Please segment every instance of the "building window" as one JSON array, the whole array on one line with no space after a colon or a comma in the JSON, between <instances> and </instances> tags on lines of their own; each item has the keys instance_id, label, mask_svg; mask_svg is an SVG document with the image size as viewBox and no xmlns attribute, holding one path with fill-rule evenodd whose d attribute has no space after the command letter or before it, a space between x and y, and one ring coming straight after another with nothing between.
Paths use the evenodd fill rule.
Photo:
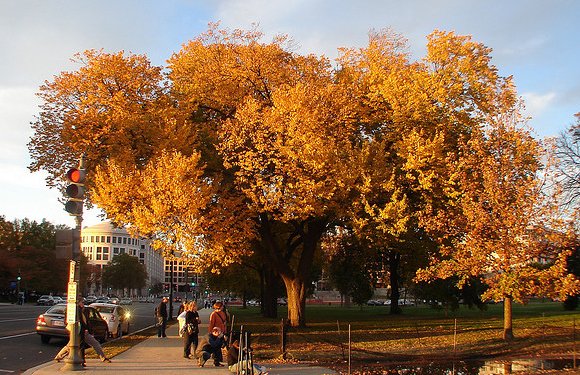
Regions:
<instances>
[{"instance_id":1,"label":"building window","mask_svg":"<svg viewBox=\"0 0 580 375\"><path fill-rule=\"evenodd\" d=\"M125 237L123 237L123 244L127 244L127 238Z\"/></svg>"},{"instance_id":2,"label":"building window","mask_svg":"<svg viewBox=\"0 0 580 375\"><path fill-rule=\"evenodd\" d=\"M111 242L111 237L109 236L106 237L106 242L109 243Z\"/></svg>"},{"instance_id":3,"label":"building window","mask_svg":"<svg viewBox=\"0 0 580 375\"><path fill-rule=\"evenodd\" d=\"M95 242L94 237L95 236L91 236L91 241L89 242Z\"/></svg>"},{"instance_id":4,"label":"building window","mask_svg":"<svg viewBox=\"0 0 580 375\"><path fill-rule=\"evenodd\" d=\"M109 260L109 247L103 247L103 260Z\"/></svg>"},{"instance_id":5,"label":"building window","mask_svg":"<svg viewBox=\"0 0 580 375\"><path fill-rule=\"evenodd\" d=\"M113 236L112 241L112 243L117 243L117 237Z\"/></svg>"},{"instance_id":6,"label":"building window","mask_svg":"<svg viewBox=\"0 0 580 375\"><path fill-rule=\"evenodd\" d=\"M113 247L113 254L115 255L119 254L119 248L115 247Z\"/></svg>"},{"instance_id":7,"label":"building window","mask_svg":"<svg viewBox=\"0 0 580 375\"><path fill-rule=\"evenodd\" d=\"M96 260L103 260L103 248L101 247L97 247L96 250Z\"/></svg>"},{"instance_id":8,"label":"building window","mask_svg":"<svg viewBox=\"0 0 580 375\"><path fill-rule=\"evenodd\" d=\"M120 248L119 251L120 254L125 254L126 250L125 248Z\"/></svg>"}]
</instances>

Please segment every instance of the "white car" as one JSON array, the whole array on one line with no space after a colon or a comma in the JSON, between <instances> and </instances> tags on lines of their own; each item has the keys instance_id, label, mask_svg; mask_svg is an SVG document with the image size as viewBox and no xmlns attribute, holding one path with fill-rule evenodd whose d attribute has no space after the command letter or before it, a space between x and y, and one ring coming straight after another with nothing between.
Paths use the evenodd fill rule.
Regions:
<instances>
[{"instance_id":1,"label":"white car","mask_svg":"<svg viewBox=\"0 0 580 375\"><path fill-rule=\"evenodd\" d=\"M120 337L124 334L128 334L129 330L131 317L130 312L123 307L115 304L105 303L92 303L90 306L96 309L107 323L109 328L109 332L112 337Z\"/></svg>"}]
</instances>

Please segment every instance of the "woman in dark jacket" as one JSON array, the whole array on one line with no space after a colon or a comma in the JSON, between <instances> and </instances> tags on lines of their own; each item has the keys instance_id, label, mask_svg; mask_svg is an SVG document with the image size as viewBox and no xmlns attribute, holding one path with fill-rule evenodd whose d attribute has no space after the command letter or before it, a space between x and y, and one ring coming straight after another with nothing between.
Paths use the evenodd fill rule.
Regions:
<instances>
[{"instance_id":1,"label":"woman in dark jacket","mask_svg":"<svg viewBox=\"0 0 580 375\"><path fill-rule=\"evenodd\" d=\"M201 322L197 311L197 307L196 302L192 301L185 306L186 312L184 324L183 338L184 344L184 358L190 358L193 345L193 353L195 353L197 349L198 343L198 337L199 329L198 327Z\"/></svg>"}]
</instances>

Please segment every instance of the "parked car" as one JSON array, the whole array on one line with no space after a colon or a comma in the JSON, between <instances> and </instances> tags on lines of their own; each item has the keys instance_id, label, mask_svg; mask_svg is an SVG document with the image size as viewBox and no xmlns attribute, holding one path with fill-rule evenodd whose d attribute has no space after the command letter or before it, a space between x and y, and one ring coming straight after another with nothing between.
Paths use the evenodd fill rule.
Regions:
<instances>
[{"instance_id":1,"label":"parked car","mask_svg":"<svg viewBox=\"0 0 580 375\"><path fill-rule=\"evenodd\" d=\"M36 304L39 305L46 306L50 306L54 304L53 301L54 301L52 296L48 295L43 295L39 297Z\"/></svg>"},{"instance_id":2,"label":"parked car","mask_svg":"<svg viewBox=\"0 0 580 375\"><path fill-rule=\"evenodd\" d=\"M36 325L36 331L40 336L41 342L47 344L52 337L67 338L69 337L69 332L66 328L66 317L67 304L60 303L51 307L37 318ZM89 323L93 330L93 334L98 341L105 342L109 334L107 323L95 308L85 306L87 317L88 315Z\"/></svg>"},{"instance_id":3,"label":"parked car","mask_svg":"<svg viewBox=\"0 0 580 375\"><path fill-rule=\"evenodd\" d=\"M124 334L128 334L130 326L130 322L131 316L128 310L116 304L107 303L94 303L89 306L95 308L107 322L109 332L112 337L120 337Z\"/></svg>"},{"instance_id":4,"label":"parked car","mask_svg":"<svg viewBox=\"0 0 580 375\"><path fill-rule=\"evenodd\" d=\"M284 298L278 298L277 300L277 304L283 306L287 305L287 300Z\"/></svg>"},{"instance_id":5,"label":"parked car","mask_svg":"<svg viewBox=\"0 0 580 375\"><path fill-rule=\"evenodd\" d=\"M120 305L132 305L133 302L132 299L128 298L121 298L119 302Z\"/></svg>"},{"instance_id":6,"label":"parked car","mask_svg":"<svg viewBox=\"0 0 580 375\"><path fill-rule=\"evenodd\" d=\"M96 302L97 298L97 297L93 295L88 295L90 296L85 297L85 302L86 304L90 304Z\"/></svg>"},{"instance_id":7,"label":"parked car","mask_svg":"<svg viewBox=\"0 0 580 375\"><path fill-rule=\"evenodd\" d=\"M110 298L106 296L101 296L103 297L99 297L92 303L111 303L111 299Z\"/></svg>"},{"instance_id":8,"label":"parked car","mask_svg":"<svg viewBox=\"0 0 580 375\"><path fill-rule=\"evenodd\" d=\"M53 296L53 302L52 304L54 305L63 303L67 303L66 299L58 296Z\"/></svg>"}]
</instances>

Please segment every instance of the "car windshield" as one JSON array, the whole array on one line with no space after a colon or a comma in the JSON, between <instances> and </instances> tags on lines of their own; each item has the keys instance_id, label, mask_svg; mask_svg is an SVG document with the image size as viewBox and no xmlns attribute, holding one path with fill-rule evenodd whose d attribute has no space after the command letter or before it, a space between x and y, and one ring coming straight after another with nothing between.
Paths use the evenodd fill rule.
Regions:
<instances>
[{"instance_id":1,"label":"car windshield","mask_svg":"<svg viewBox=\"0 0 580 375\"><path fill-rule=\"evenodd\" d=\"M100 306L94 306L99 312L104 313L113 313L114 307Z\"/></svg>"},{"instance_id":2,"label":"car windshield","mask_svg":"<svg viewBox=\"0 0 580 375\"><path fill-rule=\"evenodd\" d=\"M51 314L60 314L64 315L66 311L67 306L65 305L54 305L56 306L52 306L46 313Z\"/></svg>"}]
</instances>

